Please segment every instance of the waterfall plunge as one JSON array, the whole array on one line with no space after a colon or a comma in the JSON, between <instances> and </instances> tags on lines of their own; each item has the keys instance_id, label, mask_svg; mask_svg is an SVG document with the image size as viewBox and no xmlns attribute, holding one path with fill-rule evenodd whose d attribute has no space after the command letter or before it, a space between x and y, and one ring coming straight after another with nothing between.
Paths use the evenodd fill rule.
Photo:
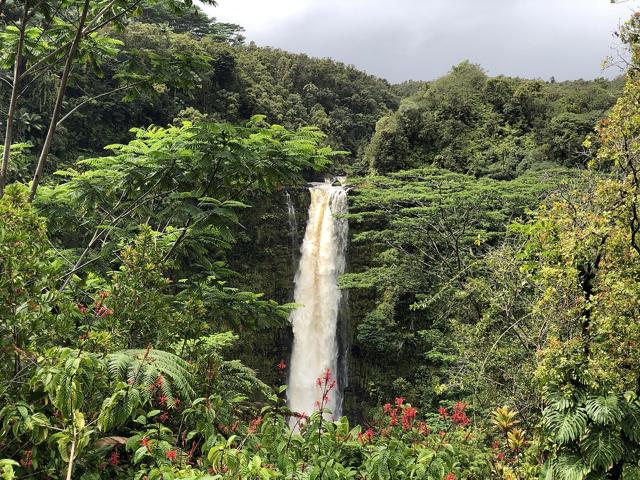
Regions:
<instances>
[{"instance_id":1,"label":"waterfall plunge","mask_svg":"<svg viewBox=\"0 0 640 480\"><path fill-rule=\"evenodd\" d=\"M316 402L322 397L316 381L328 368L334 377L338 377L337 388L331 393L327 407L336 419L341 414L344 368L340 353L338 329L340 313L344 310L344 301L342 293L337 285L337 279L344 271L348 229L347 219L334 217L347 212L347 191L342 187L333 186L328 182L321 184L315 184L310 188L311 200L307 225L301 249L301 255L295 279L295 303L302 304L290 316L294 337L288 388L288 403L292 411L309 414L317 409Z\"/></svg>"}]
</instances>

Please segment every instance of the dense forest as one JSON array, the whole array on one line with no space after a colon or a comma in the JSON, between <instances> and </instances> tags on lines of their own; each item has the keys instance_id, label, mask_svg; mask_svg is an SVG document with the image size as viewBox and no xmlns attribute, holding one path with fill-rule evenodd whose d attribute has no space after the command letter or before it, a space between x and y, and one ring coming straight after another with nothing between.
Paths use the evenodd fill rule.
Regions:
<instances>
[{"instance_id":1,"label":"dense forest","mask_svg":"<svg viewBox=\"0 0 640 480\"><path fill-rule=\"evenodd\" d=\"M617 34L630 59L618 78L566 81L491 76L479 65L464 61L436 80L393 84L342 63L254 45L239 25L215 21L187 0L0 0L0 124L3 142L0 170L0 477L4 479L306 479L557 480L640 479L640 13L632 15ZM317 399L313 412L292 408L297 329L305 261L320 276L328 257L337 259L328 276L305 293L334 297L333 369L306 364ZM314 228L349 237L315 259L307 237ZM334 192L347 203L337 214Z\"/></svg>"}]
</instances>

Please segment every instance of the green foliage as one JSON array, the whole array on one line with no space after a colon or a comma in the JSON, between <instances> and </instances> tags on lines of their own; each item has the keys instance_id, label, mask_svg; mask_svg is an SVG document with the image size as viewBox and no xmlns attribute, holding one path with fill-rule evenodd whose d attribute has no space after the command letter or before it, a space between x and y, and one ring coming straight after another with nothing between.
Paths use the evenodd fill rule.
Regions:
<instances>
[{"instance_id":1,"label":"green foliage","mask_svg":"<svg viewBox=\"0 0 640 480\"><path fill-rule=\"evenodd\" d=\"M244 39L242 32L245 30L239 25L220 22L204 13L198 6L192 5L187 9L176 14L175 9L164 3L158 3L149 5L143 10L139 21L149 24L167 24L171 30L177 33L187 33L199 37L205 36L220 42L228 43L233 45L243 43Z\"/></svg>"},{"instance_id":2,"label":"green foliage","mask_svg":"<svg viewBox=\"0 0 640 480\"><path fill-rule=\"evenodd\" d=\"M98 40L87 41L83 48L93 56L71 77L64 114L70 113L58 130L53 147L55 168L67 167L78 155L95 156L106 142L126 142L130 128L150 124L165 125L186 108L197 109L212 119L242 123L262 113L270 123L277 123L294 130L307 125L317 126L328 134L327 142L335 148L351 152L353 158L360 152L373 132L376 122L381 115L397 107L397 98L388 82L366 74L352 67L326 59L316 59L279 50L242 45L239 26L212 21L196 7L174 9L165 2L143 3L138 22L126 21L126 28L104 29ZM39 120L49 118L56 87L56 74L33 79L32 87L25 92L16 117L15 139L40 146L45 128ZM102 39L121 41L118 52L108 52L97 48ZM5 83L0 83L0 100L8 99L9 92ZM13 52L9 47L2 52Z\"/></svg>"},{"instance_id":3,"label":"green foliage","mask_svg":"<svg viewBox=\"0 0 640 480\"><path fill-rule=\"evenodd\" d=\"M611 82L601 79L589 82L582 81L555 83L504 77L488 77L479 66L464 62L453 68L448 75L422 87L410 97L403 99L397 111L380 119L376 126L376 131L366 149L364 160L373 172L383 173L432 165L464 173L503 179L512 178L532 168L543 168L549 165L571 166L584 164L586 157L582 144L585 136L593 131L593 126L613 104L622 84L618 80Z\"/></svg>"},{"instance_id":4,"label":"green foliage","mask_svg":"<svg viewBox=\"0 0 640 480\"><path fill-rule=\"evenodd\" d=\"M587 415L583 409L579 409L565 411L549 408L545 410L543 420L547 429L555 434L555 440L560 444L565 444L579 440L584 433L587 427Z\"/></svg>"},{"instance_id":5,"label":"green foliage","mask_svg":"<svg viewBox=\"0 0 640 480\"><path fill-rule=\"evenodd\" d=\"M186 124L164 128L136 129L136 139L125 145L113 145L109 147L116 155L80 160L78 167L58 172L67 181L42 191L40 203L48 215L56 218L54 230L80 260L98 259L111 253L121 241L129 239L139 224L145 223L159 233L154 241L164 248L164 256L177 255L181 264L200 265L202 272L216 270L216 262L234 241L233 229L238 227L237 210L247 207L243 202L252 191L272 191L285 182L300 182L303 169L318 169L326 165L335 152L319 144L324 136L317 129L310 127L293 132L276 125L265 124L262 118L256 117L244 128L220 123ZM72 238L65 237L64 232L75 230ZM82 226L79 231L71 226Z\"/></svg>"},{"instance_id":6,"label":"green foliage","mask_svg":"<svg viewBox=\"0 0 640 480\"><path fill-rule=\"evenodd\" d=\"M187 362L173 354L149 348L145 350L134 349L116 352L107 356L108 368L113 378L125 382L131 386L139 388L149 397L154 384L161 390L169 406L173 406L175 402L173 398L178 397L188 401L194 399L195 393L192 387L193 381L191 368Z\"/></svg>"},{"instance_id":7,"label":"green foliage","mask_svg":"<svg viewBox=\"0 0 640 480\"><path fill-rule=\"evenodd\" d=\"M624 92L607 118L598 125L597 134L585 142L587 147L599 146L593 166L604 167L612 173L605 177L591 173L588 184L558 196L541 208L534 219L520 228L530 237L523 251L527 268L541 292L532 313L548 324L548 332L541 351L536 375L545 404L543 418L546 447L549 453L547 478L633 478L640 449L637 439L638 357L634 347L640 338L635 317L635 293L638 288L637 234L636 209L638 186L636 174L638 118L636 98L638 91L637 77L630 74Z\"/></svg>"},{"instance_id":8,"label":"green foliage","mask_svg":"<svg viewBox=\"0 0 640 480\"><path fill-rule=\"evenodd\" d=\"M29 349L44 349L58 342L67 341L75 315L68 299L58 294L55 289L56 279L60 271L60 264L49 247L44 220L26 201L27 191L20 185L10 185L0 203L0 399L24 381L29 368Z\"/></svg>"},{"instance_id":9,"label":"green foliage","mask_svg":"<svg viewBox=\"0 0 640 480\"><path fill-rule=\"evenodd\" d=\"M352 192L349 217L352 233L352 271L341 278L341 287L351 289L351 299L360 309L352 312L356 327L354 356L369 366L368 388L376 393L400 393L424 405L444 396L458 397L477 390L478 378L493 374L498 382L517 373L510 367L517 358L523 366L535 360L535 343L521 340L538 328L526 319L525 295L531 296L531 290L514 264L508 247L504 247L504 259L492 250L506 242L506 223L527 213L546 194L559 186L572 174L565 170L529 173L510 182L481 179L434 168L399 171L385 176L371 176L350 180L358 187ZM524 376L517 380L523 388L517 407L527 415L536 406L531 397L530 381ZM409 381L399 392L393 382L399 377ZM486 399L491 406L499 393L494 390ZM452 370L464 373L449 376ZM380 401L374 396L371 403Z\"/></svg>"},{"instance_id":10,"label":"green foliage","mask_svg":"<svg viewBox=\"0 0 640 480\"><path fill-rule=\"evenodd\" d=\"M10 184L0 202L0 459L0 477L12 478L252 478L494 480L637 478L640 453L638 286L638 106L640 89L633 65L622 97L585 143L583 139L612 105L622 82L599 80L560 83L487 76L480 68L465 61L440 80L392 85L343 64L244 44L240 27L208 19L188 2L89 2L88 25L105 20L113 27L82 30L77 52L68 50L83 2L38 2L22 36L19 2L0 0L0 73L9 78L23 39L28 56L18 62L29 79L15 114L16 128L9 168L12 180L26 179L33 162L29 148L41 148L46 119L59 129L52 149L57 158L33 207L22 185ZM349 362L353 370L344 405L353 418L330 419L324 407L333 387L329 373L320 380L319 409L308 416L287 409L285 380L288 325L290 290L296 221L287 225L283 190L301 213L307 205L303 183L328 170L370 175L349 179L351 243L349 272L339 282L350 291L352 320L343 333L352 340ZM64 82L54 67L66 57L74 64L59 121L48 116ZM621 30L637 64L638 16ZM595 155L591 174L560 168L581 165L589 154ZM8 100L7 82L1 83L0 100ZM173 7L191 8L181 17ZM394 395L395 404L378 405Z\"/></svg>"}]
</instances>

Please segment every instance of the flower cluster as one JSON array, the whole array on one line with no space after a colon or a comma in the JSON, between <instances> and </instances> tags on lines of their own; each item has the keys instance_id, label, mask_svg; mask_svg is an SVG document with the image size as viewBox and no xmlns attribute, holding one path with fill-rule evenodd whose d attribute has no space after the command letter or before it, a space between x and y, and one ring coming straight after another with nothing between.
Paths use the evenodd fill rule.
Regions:
<instances>
[{"instance_id":1,"label":"flower cluster","mask_svg":"<svg viewBox=\"0 0 640 480\"><path fill-rule=\"evenodd\" d=\"M390 403L385 404L383 407L383 414L389 416L389 426L393 427L398 425L398 414L400 414L400 420L403 430L409 430L413 426L417 413L417 409L408 404L404 403L405 399L402 397L395 397L394 406Z\"/></svg>"},{"instance_id":2,"label":"flower cluster","mask_svg":"<svg viewBox=\"0 0 640 480\"><path fill-rule=\"evenodd\" d=\"M330 370L327 368L323 375L316 379L316 384L319 388L321 393L321 400L317 401L315 406L318 411L323 411L329 401L330 392L336 387L336 380L333 378Z\"/></svg>"},{"instance_id":3,"label":"flower cluster","mask_svg":"<svg viewBox=\"0 0 640 480\"><path fill-rule=\"evenodd\" d=\"M142 446L143 446L148 450L146 451L151 452L151 440L147 437L143 437L140 442Z\"/></svg>"},{"instance_id":4,"label":"flower cluster","mask_svg":"<svg viewBox=\"0 0 640 480\"><path fill-rule=\"evenodd\" d=\"M120 461L120 456L117 450L115 448L111 453L109 457L109 462L112 466L116 467L115 466L119 465Z\"/></svg>"},{"instance_id":5,"label":"flower cluster","mask_svg":"<svg viewBox=\"0 0 640 480\"><path fill-rule=\"evenodd\" d=\"M358 442L362 444L366 443L370 443L372 442L375 435L374 431L372 428L368 428L364 433L360 432L359 434L358 432Z\"/></svg>"},{"instance_id":6,"label":"flower cluster","mask_svg":"<svg viewBox=\"0 0 640 480\"><path fill-rule=\"evenodd\" d=\"M457 402L453 408L453 413L451 418L453 422L459 425L464 427L470 423L470 419L468 417L465 412L467 405L461 402Z\"/></svg>"}]
</instances>

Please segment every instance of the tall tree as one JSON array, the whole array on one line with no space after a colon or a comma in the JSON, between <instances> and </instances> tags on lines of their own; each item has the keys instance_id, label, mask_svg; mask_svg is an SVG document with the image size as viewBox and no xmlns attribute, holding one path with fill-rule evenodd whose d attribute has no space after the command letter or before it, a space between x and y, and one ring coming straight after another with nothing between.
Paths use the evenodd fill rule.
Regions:
<instances>
[{"instance_id":1,"label":"tall tree","mask_svg":"<svg viewBox=\"0 0 640 480\"><path fill-rule=\"evenodd\" d=\"M83 0L61 1L56 0L40 1L25 0L12 2L6 7L20 13L18 21L5 20L2 35L7 47L3 49L4 63L13 65L9 108L7 113L2 165L0 172L0 196L6 185L17 103L22 92L22 85L26 79L40 76L55 69L61 64L53 106L46 135L42 143L32 183L29 199L34 200L62 115L62 108L72 71L79 62L86 62L98 68L100 64L100 56L117 53L112 40L110 26L123 27L129 19L139 13L147 0ZM192 6L191 0L170 3L178 9ZM215 4L215 0L206 0L210 4Z\"/></svg>"}]
</instances>

